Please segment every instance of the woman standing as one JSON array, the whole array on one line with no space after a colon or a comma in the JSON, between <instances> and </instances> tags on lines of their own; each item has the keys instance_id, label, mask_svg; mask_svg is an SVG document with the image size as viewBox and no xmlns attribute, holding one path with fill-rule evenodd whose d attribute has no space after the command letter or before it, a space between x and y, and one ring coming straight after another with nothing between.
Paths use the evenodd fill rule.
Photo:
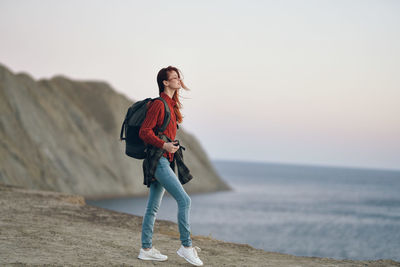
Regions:
<instances>
[{"instance_id":1,"label":"woman standing","mask_svg":"<svg viewBox=\"0 0 400 267\"><path fill-rule=\"evenodd\" d=\"M177 202L178 206L178 223L180 235L181 245L177 252L178 255L182 257L190 263L197 266L202 266L203 262L199 258L197 252L201 250L198 246L193 247L190 235L190 226L189 217L190 213L191 199L184 189L180 181L170 166L174 159L174 153L179 149L179 145L177 141L167 142L155 135L153 129L160 128L163 123L165 114L163 101L159 99L152 101L149 107L139 132L139 137L147 144L166 151L158 161L155 173L155 178L151 181L149 197L145 213L142 224L142 233L141 237L142 245L138 258L144 260L151 260L164 261L169 258L165 255L161 254L156 248L152 247L152 240L155 218L166 189ZM181 79L180 72L177 68L169 66L160 70L157 76L157 81L159 89L159 95L167 102L170 112L170 122L163 133L171 140L175 140L177 128L177 123L182 123L182 116L180 111L181 105L179 98L179 89L183 88L188 90Z\"/></svg>"}]
</instances>

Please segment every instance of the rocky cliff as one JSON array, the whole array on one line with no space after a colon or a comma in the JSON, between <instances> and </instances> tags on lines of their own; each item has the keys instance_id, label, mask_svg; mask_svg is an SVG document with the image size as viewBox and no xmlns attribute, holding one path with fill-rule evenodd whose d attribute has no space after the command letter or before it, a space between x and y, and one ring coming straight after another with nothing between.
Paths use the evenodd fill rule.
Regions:
<instances>
[{"instance_id":1,"label":"rocky cliff","mask_svg":"<svg viewBox=\"0 0 400 267\"><path fill-rule=\"evenodd\" d=\"M0 182L10 185L22 186L26 188L48 190L79 194L92 199L96 198L145 195L149 189L143 184L142 161L127 157L124 153L124 143L119 140L120 127L128 107L134 102L123 95L118 93L105 82L99 81L77 81L61 76L36 81L26 73L15 74L0 63ZM211 164L206 154L194 136L188 133L181 127L178 131L177 137L186 148L185 160L194 177L189 183L184 185L188 193L228 190L229 188L220 178Z\"/></svg>"}]
</instances>

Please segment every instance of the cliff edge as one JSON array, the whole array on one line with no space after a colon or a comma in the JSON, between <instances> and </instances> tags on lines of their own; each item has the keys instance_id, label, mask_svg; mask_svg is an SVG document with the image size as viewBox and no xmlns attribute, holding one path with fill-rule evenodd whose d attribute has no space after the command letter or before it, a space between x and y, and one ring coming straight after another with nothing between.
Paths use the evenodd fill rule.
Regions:
<instances>
[{"instance_id":1,"label":"cliff edge","mask_svg":"<svg viewBox=\"0 0 400 267\"><path fill-rule=\"evenodd\" d=\"M0 265L42 265L117 266L151 266L155 265L166 266L190 266L187 262L175 253L180 245L178 226L173 222L162 220L156 220L153 239L153 245L170 258L165 262L142 261L136 258L141 246L140 240L142 217L103 209L85 204L85 199L81 196L55 192L33 190L4 185L0 184ZM226 242L203 236L192 236L193 245L201 247L199 255L205 266L305 266L309 267L318 266L367 266L371 267L384 266L400 266L400 263L391 260L359 261L312 257L301 257L255 249L249 245Z\"/></svg>"}]
</instances>

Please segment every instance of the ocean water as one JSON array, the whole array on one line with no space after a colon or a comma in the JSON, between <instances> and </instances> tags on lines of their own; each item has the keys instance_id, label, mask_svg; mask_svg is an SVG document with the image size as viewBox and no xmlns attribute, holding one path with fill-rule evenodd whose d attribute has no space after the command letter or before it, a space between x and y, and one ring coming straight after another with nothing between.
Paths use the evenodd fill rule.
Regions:
<instances>
[{"instance_id":1,"label":"ocean water","mask_svg":"<svg viewBox=\"0 0 400 267\"><path fill-rule=\"evenodd\" d=\"M217 239L248 244L257 248L300 256L328 257L338 259L348 259L365 260L388 259L400 261L400 171L295 165L223 161L213 161L214 166L223 179L234 189L231 191L191 195L192 203L190 222L193 235L209 235ZM110 209L143 216L148 198L125 198L112 200L86 201L90 204ZM163 199L157 218L177 222L177 203L167 192Z\"/></svg>"}]
</instances>

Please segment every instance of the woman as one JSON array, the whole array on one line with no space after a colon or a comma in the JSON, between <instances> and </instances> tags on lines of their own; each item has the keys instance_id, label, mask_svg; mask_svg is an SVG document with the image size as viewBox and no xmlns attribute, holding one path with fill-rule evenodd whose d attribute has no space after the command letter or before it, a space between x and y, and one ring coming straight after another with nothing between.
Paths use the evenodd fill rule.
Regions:
<instances>
[{"instance_id":1,"label":"woman","mask_svg":"<svg viewBox=\"0 0 400 267\"><path fill-rule=\"evenodd\" d=\"M152 240L155 218L166 189L177 202L178 206L178 223L180 235L181 245L177 252L178 255L182 257L190 263L197 266L202 266L203 262L199 258L197 252L201 250L198 246L193 247L190 232L189 214L190 214L191 199L184 189L178 178L172 169L170 165L174 158L174 153L179 149L179 145L177 141L167 142L155 135L153 129L160 128L163 123L165 113L163 101L158 99L153 101L148 108L146 115L139 132L139 136L145 143L155 147L164 149L166 151L158 161L155 173L155 179L151 180L149 197L145 213L142 224L142 234L141 238L142 244L138 258L144 260L149 260L166 261L168 257L162 254L152 246ZM170 121L167 127L163 133L171 140L175 140L177 128L177 123L182 123L182 116L180 111L181 105L179 98L179 89L183 88L189 90L184 84L181 79L180 72L176 67L169 66L160 70L157 76L157 81L159 89L159 95L165 100L169 107L170 111Z\"/></svg>"}]
</instances>

